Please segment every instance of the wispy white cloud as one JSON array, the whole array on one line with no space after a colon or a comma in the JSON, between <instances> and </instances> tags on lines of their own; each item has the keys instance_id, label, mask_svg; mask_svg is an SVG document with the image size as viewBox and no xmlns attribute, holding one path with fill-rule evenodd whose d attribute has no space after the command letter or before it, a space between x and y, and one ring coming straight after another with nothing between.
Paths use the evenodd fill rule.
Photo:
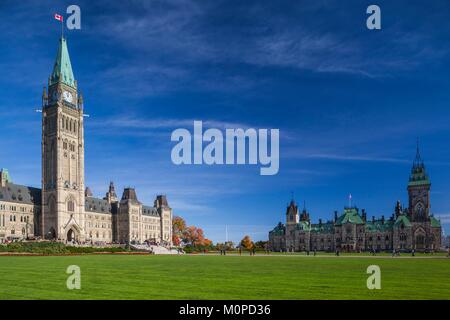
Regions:
<instances>
[{"instance_id":1,"label":"wispy white cloud","mask_svg":"<svg viewBox=\"0 0 450 320\"><path fill-rule=\"evenodd\" d=\"M133 96L149 96L175 90L195 90L200 87L204 90L245 90L263 81L239 71L226 72L226 66L242 64L259 67L277 67L331 73L341 73L366 77L381 77L390 76L396 72L415 68L419 65L433 61L447 53L444 48L434 46L426 31L419 28L405 31L398 27L391 30L392 37L384 38L388 45L375 48L364 34L355 31L349 36L347 32L316 30L302 21L301 16L319 14L320 6L301 3L302 9L294 23L287 13L282 17L271 12L262 3L239 7L240 13L246 17L246 23L240 25L214 24L209 20L223 9L224 2L201 2L189 0L185 1L157 1L158 5L144 1L134 1L131 6L124 8L123 4L108 4L109 8L119 14L112 16L106 13L98 15L95 20L90 20L86 33L102 41L118 45L128 51L126 63L122 62L116 63L97 74L90 84L109 82L108 90ZM332 1L337 10L346 10ZM196 68L200 65L204 66L199 75ZM292 5L292 11L298 10L297 5ZM218 65L225 66L221 68L210 68ZM216 81L219 76L224 81ZM223 12L225 16L231 13Z\"/></svg>"},{"instance_id":2,"label":"wispy white cloud","mask_svg":"<svg viewBox=\"0 0 450 320\"><path fill-rule=\"evenodd\" d=\"M435 217L439 219L440 220L442 224L450 224L450 213L445 213L441 214L435 214Z\"/></svg>"},{"instance_id":3,"label":"wispy white cloud","mask_svg":"<svg viewBox=\"0 0 450 320\"><path fill-rule=\"evenodd\" d=\"M248 124L231 122L219 120L186 119L166 119L168 118L150 119L131 117L126 115L120 116L120 115L113 118L105 119L101 121L94 121L93 126L102 127L130 128L141 129L161 129L188 128L192 128L195 121L201 121L205 127L224 129L229 128L246 128L250 127Z\"/></svg>"},{"instance_id":4,"label":"wispy white cloud","mask_svg":"<svg viewBox=\"0 0 450 320\"><path fill-rule=\"evenodd\" d=\"M332 160L353 161L362 161L377 162L400 163L411 163L411 160L392 158L381 157L363 156L346 155L332 154L313 154L309 155L305 155L305 158L318 159Z\"/></svg>"}]
</instances>

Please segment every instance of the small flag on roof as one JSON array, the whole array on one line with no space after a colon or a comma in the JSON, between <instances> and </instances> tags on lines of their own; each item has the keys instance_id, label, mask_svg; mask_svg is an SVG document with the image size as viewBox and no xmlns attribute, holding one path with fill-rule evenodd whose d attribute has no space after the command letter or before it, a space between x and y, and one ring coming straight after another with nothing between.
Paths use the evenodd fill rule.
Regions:
<instances>
[{"instance_id":1,"label":"small flag on roof","mask_svg":"<svg viewBox=\"0 0 450 320\"><path fill-rule=\"evenodd\" d=\"M58 14L54 14L54 18L59 21L63 22L63 16L62 16Z\"/></svg>"}]
</instances>

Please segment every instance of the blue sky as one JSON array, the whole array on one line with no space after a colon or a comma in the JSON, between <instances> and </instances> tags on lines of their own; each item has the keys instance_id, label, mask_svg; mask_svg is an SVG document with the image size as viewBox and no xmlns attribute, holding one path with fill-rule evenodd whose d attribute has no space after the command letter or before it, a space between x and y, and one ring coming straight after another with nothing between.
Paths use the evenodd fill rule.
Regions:
<instances>
[{"instance_id":1,"label":"blue sky","mask_svg":"<svg viewBox=\"0 0 450 320\"><path fill-rule=\"evenodd\" d=\"M247 234L258 240L267 238L268 231L282 218L292 190L298 203L305 201L313 219L332 219L334 210L342 211L350 192L357 207L368 209L368 216L391 215L396 200L407 201L406 184L415 153L416 138L420 138L421 149L432 183L432 211L443 220L446 232L450 234L450 124L449 1L375 1L382 9L382 31L369 31L365 25L367 1L147 1L77 1L82 13L82 30L66 31L73 69L85 99L85 111L92 116L85 121L86 153L86 182L96 196L103 196L111 179L120 191L127 186L135 186L140 200L151 205L156 194L166 194L175 214L183 216L188 222L202 227L213 241L224 241L226 224L230 239L237 241ZM40 105L42 90L51 72L61 29L52 14L63 13L73 1L18 1L1 0L0 8L0 167L7 167L16 183L40 187L40 114L33 112ZM258 166L174 166L170 158L172 130L182 127L192 130L193 120L203 120L208 128L280 128L280 170L277 176L260 176Z\"/></svg>"}]
</instances>

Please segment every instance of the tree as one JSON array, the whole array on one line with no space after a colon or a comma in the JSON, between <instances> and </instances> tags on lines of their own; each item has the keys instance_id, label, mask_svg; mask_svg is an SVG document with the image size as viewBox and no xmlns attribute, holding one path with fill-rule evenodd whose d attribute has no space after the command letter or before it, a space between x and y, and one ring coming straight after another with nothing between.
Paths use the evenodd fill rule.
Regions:
<instances>
[{"instance_id":1,"label":"tree","mask_svg":"<svg viewBox=\"0 0 450 320\"><path fill-rule=\"evenodd\" d=\"M224 243L224 249L227 250L232 250L234 247L234 243L232 241L228 241Z\"/></svg>"},{"instance_id":2,"label":"tree","mask_svg":"<svg viewBox=\"0 0 450 320\"><path fill-rule=\"evenodd\" d=\"M186 227L186 223L184 219L178 216L175 216L172 220L172 231L173 229L172 236L172 240L175 246L179 246L181 243L183 232L185 231Z\"/></svg>"},{"instance_id":3,"label":"tree","mask_svg":"<svg viewBox=\"0 0 450 320\"><path fill-rule=\"evenodd\" d=\"M206 238L205 238L203 242L203 246L207 247L211 247L212 245L212 241Z\"/></svg>"},{"instance_id":4,"label":"tree","mask_svg":"<svg viewBox=\"0 0 450 320\"><path fill-rule=\"evenodd\" d=\"M258 242L254 242L256 243L254 244L256 248L261 249L265 249L267 247L268 241L256 241Z\"/></svg>"},{"instance_id":5,"label":"tree","mask_svg":"<svg viewBox=\"0 0 450 320\"><path fill-rule=\"evenodd\" d=\"M240 245L244 248L250 250L248 249L252 249L254 245L250 237L251 236L246 235L241 241Z\"/></svg>"},{"instance_id":6,"label":"tree","mask_svg":"<svg viewBox=\"0 0 450 320\"><path fill-rule=\"evenodd\" d=\"M203 230L194 226L188 226L184 231L181 238L184 243L196 247L207 247L211 246L212 242L212 241L206 238L205 238Z\"/></svg>"},{"instance_id":7,"label":"tree","mask_svg":"<svg viewBox=\"0 0 450 320\"><path fill-rule=\"evenodd\" d=\"M174 234L172 234L172 242L174 246L180 246L181 242L181 241L180 237Z\"/></svg>"},{"instance_id":8,"label":"tree","mask_svg":"<svg viewBox=\"0 0 450 320\"><path fill-rule=\"evenodd\" d=\"M202 229L195 226L191 226L187 227L184 219L178 216L175 216L172 221L172 240L174 245L178 246L182 243L198 248L203 247L209 247L212 245L212 241L204 237L204 233Z\"/></svg>"}]
</instances>

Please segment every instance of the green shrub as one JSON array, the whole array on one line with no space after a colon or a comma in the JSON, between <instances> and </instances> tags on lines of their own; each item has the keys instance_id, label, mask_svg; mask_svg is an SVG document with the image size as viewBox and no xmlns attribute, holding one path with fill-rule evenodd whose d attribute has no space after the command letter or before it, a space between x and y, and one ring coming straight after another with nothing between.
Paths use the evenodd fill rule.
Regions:
<instances>
[{"instance_id":1,"label":"green shrub","mask_svg":"<svg viewBox=\"0 0 450 320\"><path fill-rule=\"evenodd\" d=\"M122 252L131 251L120 247L107 247L103 248L89 247L81 247L67 246L62 243L56 242L14 242L6 245L0 245L0 252L24 253L45 254L81 254L85 253L106 252L114 253L115 252Z\"/></svg>"}]
</instances>

